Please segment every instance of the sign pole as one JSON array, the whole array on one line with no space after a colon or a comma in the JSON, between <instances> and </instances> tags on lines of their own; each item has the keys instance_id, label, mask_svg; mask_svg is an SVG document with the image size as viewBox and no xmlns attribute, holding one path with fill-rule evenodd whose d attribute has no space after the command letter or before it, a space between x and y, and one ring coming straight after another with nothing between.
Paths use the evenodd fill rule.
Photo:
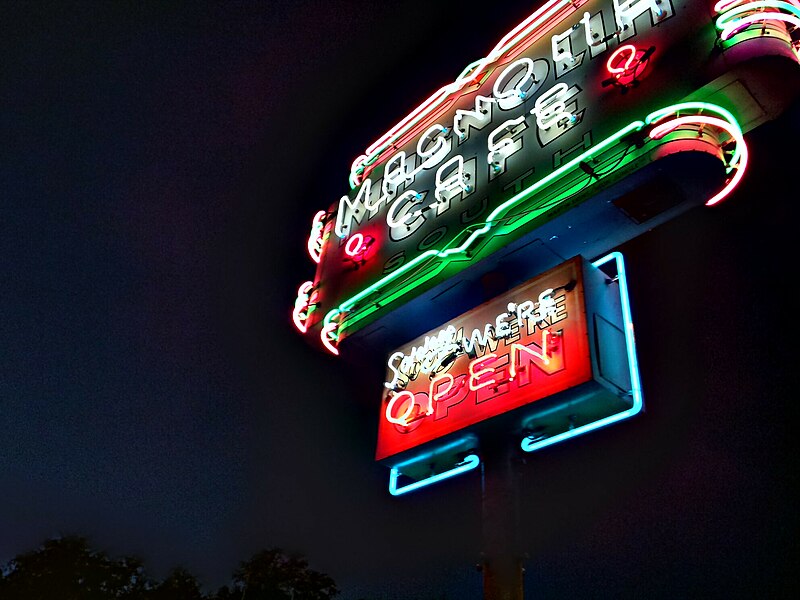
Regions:
<instances>
[{"instance_id":1,"label":"sign pole","mask_svg":"<svg viewBox=\"0 0 800 600\"><path fill-rule=\"evenodd\" d=\"M482 444L482 515L483 557L482 564L484 600L523 600L524 595L523 584L522 554L519 537L519 486L520 474L517 442L513 437L506 435L493 435Z\"/></svg>"}]
</instances>

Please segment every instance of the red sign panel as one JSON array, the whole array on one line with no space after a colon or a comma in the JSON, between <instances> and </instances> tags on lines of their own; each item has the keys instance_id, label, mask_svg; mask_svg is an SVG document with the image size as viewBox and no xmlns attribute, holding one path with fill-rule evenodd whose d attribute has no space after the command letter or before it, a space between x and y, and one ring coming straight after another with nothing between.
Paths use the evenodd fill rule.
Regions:
<instances>
[{"instance_id":1,"label":"red sign panel","mask_svg":"<svg viewBox=\"0 0 800 600\"><path fill-rule=\"evenodd\" d=\"M582 276L582 264L579 256L468 312L440 328L410 342L389 355L387 365L386 393L380 412L376 460L381 460L501 414L589 381L592 373Z\"/></svg>"}]
</instances>

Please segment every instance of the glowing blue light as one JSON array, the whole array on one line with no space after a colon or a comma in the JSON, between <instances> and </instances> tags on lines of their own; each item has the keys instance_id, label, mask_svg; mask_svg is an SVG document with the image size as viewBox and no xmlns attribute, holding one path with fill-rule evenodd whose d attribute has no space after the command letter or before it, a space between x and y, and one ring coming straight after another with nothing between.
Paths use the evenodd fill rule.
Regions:
<instances>
[{"instance_id":1,"label":"glowing blue light","mask_svg":"<svg viewBox=\"0 0 800 600\"><path fill-rule=\"evenodd\" d=\"M522 449L528 453L614 423L638 414L643 409L643 398L642 394L635 348L635 343L623 256L618 252L613 252L593 262L593 266L599 267L612 260L616 261L617 278L621 305L631 385L632 406L628 409L596 421L553 436L541 439L524 438L521 444Z\"/></svg>"},{"instance_id":2,"label":"glowing blue light","mask_svg":"<svg viewBox=\"0 0 800 600\"><path fill-rule=\"evenodd\" d=\"M478 456L474 454L469 454L464 459L453 468L449 470L429 477L401 487L397 487L397 481L400 474L396 467L391 469L390 474L389 491L394 496L398 496L421 488L455 476L471 470L480 465L480 460Z\"/></svg>"}]
</instances>

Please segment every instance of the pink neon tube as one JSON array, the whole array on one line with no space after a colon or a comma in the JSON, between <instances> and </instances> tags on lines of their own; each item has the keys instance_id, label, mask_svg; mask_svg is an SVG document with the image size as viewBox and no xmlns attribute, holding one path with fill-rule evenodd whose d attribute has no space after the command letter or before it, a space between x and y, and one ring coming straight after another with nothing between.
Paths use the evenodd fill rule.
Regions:
<instances>
[{"instance_id":1,"label":"pink neon tube","mask_svg":"<svg viewBox=\"0 0 800 600\"><path fill-rule=\"evenodd\" d=\"M748 159L748 151L745 141L735 127L725 120L713 117L696 115L676 118L656 126L650 132L651 139L657 140L680 127L691 124L708 125L722 129L728 133L740 149L740 158L738 164L734 165L735 173L726 183L723 189L706 202L706 206L715 205L728 196L741 180L747 167Z\"/></svg>"}]
</instances>

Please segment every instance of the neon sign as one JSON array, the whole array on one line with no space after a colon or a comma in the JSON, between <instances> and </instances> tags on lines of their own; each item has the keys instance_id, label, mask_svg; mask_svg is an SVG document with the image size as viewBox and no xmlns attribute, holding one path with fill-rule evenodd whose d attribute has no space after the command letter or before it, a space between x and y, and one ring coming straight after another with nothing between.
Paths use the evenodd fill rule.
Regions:
<instances>
[{"instance_id":1,"label":"neon sign","mask_svg":"<svg viewBox=\"0 0 800 600\"><path fill-rule=\"evenodd\" d=\"M574 260L463 315L436 332L432 332L390 354L387 363L387 380L378 433L377 459L381 460L425 442L439 438L494 416L589 381L592 375L581 262Z\"/></svg>"},{"instance_id":2,"label":"neon sign","mask_svg":"<svg viewBox=\"0 0 800 600\"><path fill-rule=\"evenodd\" d=\"M487 427L517 436L524 451L534 451L639 414L643 405L623 259L619 253L612 253L591 264L577 257L468 312L391 353L387 361L387 380L379 422L376 459L390 467L389 491L394 495L407 493L474 469L480 464L481 440Z\"/></svg>"},{"instance_id":3,"label":"neon sign","mask_svg":"<svg viewBox=\"0 0 800 600\"><path fill-rule=\"evenodd\" d=\"M316 214L308 244L310 257L319 264L313 286L318 291L314 308L303 323L316 332L325 348L336 354L341 341L388 312L589 200L661 157L675 154L676 142L685 151L693 135L708 143L688 149L717 157L727 175L721 185L702 200L711 207L729 196L744 175L748 161L743 128L737 119L735 102L717 93L713 104L700 93L714 44L724 48L756 35L757 26L783 27L783 42L796 53L791 32L797 27L798 1L724 0L716 3L693 0L550 0L505 36L484 58L471 64L451 83L439 89L354 159L350 175L351 190L329 209ZM680 46L680 64L672 57Z\"/></svg>"}]
</instances>

